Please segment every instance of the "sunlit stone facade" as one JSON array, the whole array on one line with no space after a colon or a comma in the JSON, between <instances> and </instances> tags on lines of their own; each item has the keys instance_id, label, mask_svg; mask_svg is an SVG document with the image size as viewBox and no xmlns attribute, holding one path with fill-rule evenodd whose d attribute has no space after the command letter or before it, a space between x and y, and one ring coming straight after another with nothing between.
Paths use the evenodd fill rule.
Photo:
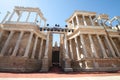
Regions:
<instances>
[{"instance_id":1,"label":"sunlit stone facade","mask_svg":"<svg viewBox=\"0 0 120 80\"><path fill-rule=\"evenodd\" d=\"M2 21L0 25L0 71L17 72L48 72L51 67L54 67L54 63L61 67L64 71L68 72L75 71L116 71L120 70L120 29L119 24L120 26L120 17L118 16L115 17L111 19L109 19L108 15L104 14L96 14L95 12L79 11L75 11L72 16L68 19L66 21L68 27L64 28L65 29L56 28L52 28L48 29L46 25L46 20L43 15L39 8L22 7L15 7L15 8L12 13L8 12L7 13ZM53 47L52 48L53 36L54 33L60 34L60 45L58 48L57 46ZM118 22L117 27L113 27L112 22L114 21L117 20ZM72 29L72 31L68 31L68 29ZM44 28L41 31L40 28Z\"/></svg>"}]
</instances>

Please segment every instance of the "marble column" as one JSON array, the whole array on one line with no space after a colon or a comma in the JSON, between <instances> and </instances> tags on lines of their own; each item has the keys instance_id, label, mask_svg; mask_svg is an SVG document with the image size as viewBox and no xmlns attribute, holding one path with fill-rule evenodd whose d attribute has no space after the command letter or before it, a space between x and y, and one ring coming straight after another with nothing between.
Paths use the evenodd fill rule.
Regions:
<instances>
[{"instance_id":1,"label":"marble column","mask_svg":"<svg viewBox=\"0 0 120 80\"><path fill-rule=\"evenodd\" d=\"M120 57L120 54L118 48L117 48L115 43L112 39L111 37L110 39L113 45L118 56Z\"/></svg>"},{"instance_id":2,"label":"marble column","mask_svg":"<svg viewBox=\"0 0 120 80\"><path fill-rule=\"evenodd\" d=\"M22 15L22 10L18 16L17 22L19 22L20 19Z\"/></svg>"},{"instance_id":3,"label":"marble column","mask_svg":"<svg viewBox=\"0 0 120 80\"><path fill-rule=\"evenodd\" d=\"M64 34L64 41L65 53L65 58L69 58L68 53L68 48L67 44L68 46L67 41L67 34Z\"/></svg>"},{"instance_id":4,"label":"marble column","mask_svg":"<svg viewBox=\"0 0 120 80\"><path fill-rule=\"evenodd\" d=\"M10 41L12 39L14 32L15 31L11 31L3 47L1 51L0 57L1 55L2 57L5 53L5 51L6 51Z\"/></svg>"},{"instance_id":5,"label":"marble column","mask_svg":"<svg viewBox=\"0 0 120 80\"><path fill-rule=\"evenodd\" d=\"M22 31L19 36L18 41L17 39L16 45L13 52L11 56L16 56L17 52L19 48L20 43L22 39L24 32Z\"/></svg>"},{"instance_id":6,"label":"marble column","mask_svg":"<svg viewBox=\"0 0 120 80\"><path fill-rule=\"evenodd\" d=\"M29 51L32 40L33 36L33 32L31 32L29 37L28 41L25 52L23 57L29 57Z\"/></svg>"},{"instance_id":7,"label":"marble column","mask_svg":"<svg viewBox=\"0 0 120 80\"><path fill-rule=\"evenodd\" d=\"M9 21L11 21L12 18L15 13L15 12L14 10L8 20Z\"/></svg>"},{"instance_id":8,"label":"marble column","mask_svg":"<svg viewBox=\"0 0 120 80\"><path fill-rule=\"evenodd\" d=\"M69 47L70 45L70 50L72 61L74 59L73 56L73 52L71 39L69 40L70 44Z\"/></svg>"},{"instance_id":9,"label":"marble column","mask_svg":"<svg viewBox=\"0 0 120 80\"><path fill-rule=\"evenodd\" d=\"M76 16L77 26L79 26L79 19L77 13Z\"/></svg>"},{"instance_id":10,"label":"marble column","mask_svg":"<svg viewBox=\"0 0 120 80\"><path fill-rule=\"evenodd\" d=\"M90 42L90 44L92 52L92 57L96 56L95 57L95 58L99 58L96 51L95 47L94 42L91 35L89 33L88 35Z\"/></svg>"},{"instance_id":11,"label":"marble column","mask_svg":"<svg viewBox=\"0 0 120 80\"><path fill-rule=\"evenodd\" d=\"M28 12L28 15L26 19L26 22L28 22L29 17L31 13L32 12Z\"/></svg>"},{"instance_id":12,"label":"marble column","mask_svg":"<svg viewBox=\"0 0 120 80\"><path fill-rule=\"evenodd\" d=\"M4 23L8 16L9 16L10 12L8 10L7 13L1 23Z\"/></svg>"},{"instance_id":13,"label":"marble column","mask_svg":"<svg viewBox=\"0 0 120 80\"><path fill-rule=\"evenodd\" d=\"M72 18L72 26L74 29L74 20Z\"/></svg>"},{"instance_id":14,"label":"marble column","mask_svg":"<svg viewBox=\"0 0 120 80\"><path fill-rule=\"evenodd\" d=\"M85 21L85 17L86 16L82 15L84 26L87 26L86 19Z\"/></svg>"},{"instance_id":15,"label":"marble column","mask_svg":"<svg viewBox=\"0 0 120 80\"><path fill-rule=\"evenodd\" d=\"M0 42L3 34L3 31L1 31L0 34Z\"/></svg>"},{"instance_id":16,"label":"marble column","mask_svg":"<svg viewBox=\"0 0 120 80\"><path fill-rule=\"evenodd\" d=\"M109 48L109 49L111 52L114 58L115 57L116 57L114 50L110 42L111 41L109 41L107 36L104 36Z\"/></svg>"},{"instance_id":17,"label":"marble column","mask_svg":"<svg viewBox=\"0 0 120 80\"><path fill-rule=\"evenodd\" d=\"M42 51L43 43L43 39L41 37L41 41L39 53L39 59L41 59Z\"/></svg>"},{"instance_id":18,"label":"marble column","mask_svg":"<svg viewBox=\"0 0 120 80\"><path fill-rule=\"evenodd\" d=\"M97 37L99 44L101 48L102 54L103 52L103 57L105 58L109 58L108 57L106 53L105 49L101 40L98 34Z\"/></svg>"},{"instance_id":19,"label":"marble column","mask_svg":"<svg viewBox=\"0 0 120 80\"><path fill-rule=\"evenodd\" d=\"M76 47L75 45L77 54L77 59L80 60L80 55L79 48L77 40L77 37L75 37L75 41Z\"/></svg>"},{"instance_id":20,"label":"marble column","mask_svg":"<svg viewBox=\"0 0 120 80\"><path fill-rule=\"evenodd\" d=\"M36 23L38 18L38 14L37 13L34 21Z\"/></svg>"},{"instance_id":21,"label":"marble column","mask_svg":"<svg viewBox=\"0 0 120 80\"><path fill-rule=\"evenodd\" d=\"M38 36L36 34L36 36L33 49L31 58L35 59L33 58L35 58L35 53L37 45L38 40Z\"/></svg>"},{"instance_id":22,"label":"marble column","mask_svg":"<svg viewBox=\"0 0 120 80\"><path fill-rule=\"evenodd\" d=\"M88 57L86 47L83 36L83 34L80 34L80 41L82 45L83 55L84 53L84 58Z\"/></svg>"},{"instance_id":23,"label":"marble column","mask_svg":"<svg viewBox=\"0 0 120 80\"><path fill-rule=\"evenodd\" d=\"M89 16L89 18L91 22L92 26L94 26L94 23L91 16Z\"/></svg>"}]
</instances>

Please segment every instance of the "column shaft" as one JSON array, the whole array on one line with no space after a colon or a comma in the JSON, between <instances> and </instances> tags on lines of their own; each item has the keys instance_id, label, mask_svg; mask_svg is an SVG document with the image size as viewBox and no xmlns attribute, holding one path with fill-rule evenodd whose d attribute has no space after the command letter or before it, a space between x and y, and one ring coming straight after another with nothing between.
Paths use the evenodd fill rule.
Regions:
<instances>
[{"instance_id":1,"label":"column shaft","mask_svg":"<svg viewBox=\"0 0 120 80\"><path fill-rule=\"evenodd\" d=\"M38 36L36 36L33 49L32 53L32 57L30 57L34 59L35 55L35 53L37 45L38 40Z\"/></svg>"},{"instance_id":2,"label":"column shaft","mask_svg":"<svg viewBox=\"0 0 120 80\"><path fill-rule=\"evenodd\" d=\"M38 16L38 15L37 13L34 21L36 24Z\"/></svg>"},{"instance_id":3,"label":"column shaft","mask_svg":"<svg viewBox=\"0 0 120 80\"><path fill-rule=\"evenodd\" d=\"M1 31L0 34L0 42L3 34L3 31Z\"/></svg>"},{"instance_id":4,"label":"column shaft","mask_svg":"<svg viewBox=\"0 0 120 80\"><path fill-rule=\"evenodd\" d=\"M83 34L80 34L80 41L82 45L82 47L83 53L85 58L89 56L87 56L87 52L86 48L83 36Z\"/></svg>"},{"instance_id":5,"label":"column shaft","mask_svg":"<svg viewBox=\"0 0 120 80\"><path fill-rule=\"evenodd\" d=\"M65 33L64 38L64 45L66 53L65 51L65 57L68 58L69 58L68 53L68 48L67 39L67 35Z\"/></svg>"},{"instance_id":6,"label":"column shaft","mask_svg":"<svg viewBox=\"0 0 120 80\"><path fill-rule=\"evenodd\" d=\"M17 52L19 48L20 43L23 36L24 32L21 32L18 39L16 43L16 45L13 52L11 56L16 56Z\"/></svg>"},{"instance_id":7,"label":"column shaft","mask_svg":"<svg viewBox=\"0 0 120 80\"><path fill-rule=\"evenodd\" d=\"M85 17L86 16L82 15L84 26L87 26L86 19L85 21Z\"/></svg>"},{"instance_id":8,"label":"column shaft","mask_svg":"<svg viewBox=\"0 0 120 80\"><path fill-rule=\"evenodd\" d=\"M26 21L27 23L31 12L29 12L27 18L26 17Z\"/></svg>"},{"instance_id":9,"label":"column shaft","mask_svg":"<svg viewBox=\"0 0 120 80\"><path fill-rule=\"evenodd\" d=\"M46 46L45 50L46 48L45 53L45 57L48 57L48 53L49 45L49 37L50 33L47 34L46 45Z\"/></svg>"},{"instance_id":10,"label":"column shaft","mask_svg":"<svg viewBox=\"0 0 120 80\"><path fill-rule=\"evenodd\" d=\"M74 29L74 20L72 18L72 25Z\"/></svg>"},{"instance_id":11,"label":"column shaft","mask_svg":"<svg viewBox=\"0 0 120 80\"><path fill-rule=\"evenodd\" d=\"M8 10L7 13L1 23L4 23L10 13Z\"/></svg>"},{"instance_id":12,"label":"column shaft","mask_svg":"<svg viewBox=\"0 0 120 80\"><path fill-rule=\"evenodd\" d=\"M79 61L80 59L80 54L78 45L77 38L76 36L75 38L75 42L76 46L77 58Z\"/></svg>"},{"instance_id":13,"label":"column shaft","mask_svg":"<svg viewBox=\"0 0 120 80\"><path fill-rule=\"evenodd\" d=\"M74 59L73 56L72 44L71 39L69 40L70 44L69 47L70 45L70 50L72 61Z\"/></svg>"},{"instance_id":14,"label":"column shaft","mask_svg":"<svg viewBox=\"0 0 120 80\"><path fill-rule=\"evenodd\" d=\"M113 45L118 56L120 57L120 55L119 51L116 46L116 45L112 39L111 37L110 39Z\"/></svg>"},{"instance_id":15,"label":"column shaft","mask_svg":"<svg viewBox=\"0 0 120 80\"><path fill-rule=\"evenodd\" d=\"M88 34L89 40L90 40L90 44L92 52L92 57L96 56L94 57L99 58L96 52L95 46L92 38L90 34Z\"/></svg>"},{"instance_id":16,"label":"column shaft","mask_svg":"<svg viewBox=\"0 0 120 80\"><path fill-rule=\"evenodd\" d=\"M43 43L43 39L41 37L41 41L39 53L39 59L41 59L42 51Z\"/></svg>"},{"instance_id":17,"label":"column shaft","mask_svg":"<svg viewBox=\"0 0 120 80\"><path fill-rule=\"evenodd\" d=\"M97 37L97 38L102 51L104 56L104 58L108 58L108 57L105 50L102 42L98 34Z\"/></svg>"},{"instance_id":18,"label":"column shaft","mask_svg":"<svg viewBox=\"0 0 120 80\"><path fill-rule=\"evenodd\" d=\"M108 46L114 58L115 57L116 57L114 50L111 44L110 45L110 41L109 41L107 36L105 36L105 38L108 44Z\"/></svg>"},{"instance_id":19,"label":"column shaft","mask_svg":"<svg viewBox=\"0 0 120 80\"><path fill-rule=\"evenodd\" d=\"M11 20L15 12L14 10L8 20L8 21L12 21Z\"/></svg>"},{"instance_id":20,"label":"column shaft","mask_svg":"<svg viewBox=\"0 0 120 80\"><path fill-rule=\"evenodd\" d=\"M76 19L78 27L79 25L79 19L77 13L76 15Z\"/></svg>"},{"instance_id":21,"label":"column shaft","mask_svg":"<svg viewBox=\"0 0 120 80\"><path fill-rule=\"evenodd\" d=\"M31 32L30 35L27 45L25 52L23 57L29 57L29 54L28 56L30 47L32 40L33 36L33 32Z\"/></svg>"},{"instance_id":22,"label":"column shaft","mask_svg":"<svg viewBox=\"0 0 120 80\"><path fill-rule=\"evenodd\" d=\"M91 16L89 16L92 26L94 26L94 23Z\"/></svg>"},{"instance_id":23,"label":"column shaft","mask_svg":"<svg viewBox=\"0 0 120 80\"><path fill-rule=\"evenodd\" d=\"M9 44L10 40L11 40L14 33L14 31L11 31L3 47L1 51L0 57L1 56L3 56Z\"/></svg>"},{"instance_id":24,"label":"column shaft","mask_svg":"<svg viewBox=\"0 0 120 80\"><path fill-rule=\"evenodd\" d=\"M20 12L20 15L19 13L17 21L18 23L22 15L22 12Z\"/></svg>"}]
</instances>

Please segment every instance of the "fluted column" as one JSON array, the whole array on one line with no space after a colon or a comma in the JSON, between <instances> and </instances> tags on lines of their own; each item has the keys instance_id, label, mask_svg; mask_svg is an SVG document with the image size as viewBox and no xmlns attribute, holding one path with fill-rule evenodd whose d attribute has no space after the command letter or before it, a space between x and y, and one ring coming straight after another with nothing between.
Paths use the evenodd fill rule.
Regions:
<instances>
[{"instance_id":1,"label":"fluted column","mask_svg":"<svg viewBox=\"0 0 120 80\"><path fill-rule=\"evenodd\" d=\"M105 40L106 40L108 44L108 48L109 47L111 52L114 58L115 57L116 57L114 50L111 44L110 45L110 41L109 41L107 36L105 36Z\"/></svg>"},{"instance_id":2,"label":"fluted column","mask_svg":"<svg viewBox=\"0 0 120 80\"><path fill-rule=\"evenodd\" d=\"M74 59L73 56L72 44L71 39L69 40L70 44L69 47L70 45L70 50L72 61Z\"/></svg>"},{"instance_id":3,"label":"fluted column","mask_svg":"<svg viewBox=\"0 0 120 80\"><path fill-rule=\"evenodd\" d=\"M39 59L41 59L42 51L43 43L43 39L41 37L41 41L39 53Z\"/></svg>"},{"instance_id":4,"label":"fluted column","mask_svg":"<svg viewBox=\"0 0 120 80\"><path fill-rule=\"evenodd\" d=\"M118 56L120 57L120 55L119 51L116 46L116 45L112 39L111 37L110 39L113 45Z\"/></svg>"},{"instance_id":5,"label":"fluted column","mask_svg":"<svg viewBox=\"0 0 120 80\"><path fill-rule=\"evenodd\" d=\"M18 41L17 39L16 45L13 52L11 56L16 56L17 52L19 48L20 43L22 39L24 32L22 31L19 36Z\"/></svg>"},{"instance_id":6,"label":"fluted column","mask_svg":"<svg viewBox=\"0 0 120 80\"><path fill-rule=\"evenodd\" d=\"M29 54L28 56L30 47L32 40L33 36L33 32L31 32L30 35L27 45L25 52L23 57L29 57Z\"/></svg>"},{"instance_id":7,"label":"fluted column","mask_svg":"<svg viewBox=\"0 0 120 80\"><path fill-rule=\"evenodd\" d=\"M85 21L85 17L86 16L82 15L84 26L87 26L86 19Z\"/></svg>"},{"instance_id":8,"label":"fluted column","mask_svg":"<svg viewBox=\"0 0 120 80\"><path fill-rule=\"evenodd\" d=\"M77 13L76 15L76 19L78 27L79 25L79 19Z\"/></svg>"},{"instance_id":9,"label":"fluted column","mask_svg":"<svg viewBox=\"0 0 120 80\"><path fill-rule=\"evenodd\" d=\"M91 22L92 26L94 26L94 23L91 16L89 16L89 18Z\"/></svg>"},{"instance_id":10,"label":"fluted column","mask_svg":"<svg viewBox=\"0 0 120 80\"><path fill-rule=\"evenodd\" d=\"M84 41L83 34L80 34L80 41L82 45L82 48L85 59L87 56L88 58L87 53L86 46Z\"/></svg>"},{"instance_id":11,"label":"fluted column","mask_svg":"<svg viewBox=\"0 0 120 80\"><path fill-rule=\"evenodd\" d=\"M104 58L108 58L107 54L106 53L105 49L101 40L98 34L97 37L99 44L101 48L101 50L104 56Z\"/></svg>"},{"instance_id":12,"label":"fluted column","mask_svg":"<svg viewBox=\"0 0 120 80\"><path fill-rule=\"evenodd\" d=\"M94 57L99 58L96 52L95 46L92 38L90 34L88 34L89 40L90 40L90 44L92 52L92 57L96 56Z\"/></svg>"},{"instance_id":13,"label":"fluted column","mask_svg":"<svg viewBox=\"0 0 120 80\"><path fill-rule=\"evenodd\" d=\"M22 15L22 10L18 16L17 22L19 22L20 19Z\"/></svg>"},{"instance_id":14,"label":"fluted column","mask_svg":"<svg viewBox=\"0 0 120 80\"><path fill-rule=\"evenodd\" d=\"M26 21L27 23L31 12L29 12L27 18L26 17Z\"/></svg>"},{"instance_id":15,"label":"fluted column","mask_svg":"<svg viewBox=\"0 0 120 80\"><path fill-rule=\"evenodd\" d=\"M35 53L37 45L38 40L38 36L36 36L33 49L32 53L32 57L30 57L34 59L35 55Z\"/></svg>"},{"instance_id":16,"label":"fluted column","mask_svg":"<svg viewBox=\"0 0 120 80\"><path fill-rule=\"evenodd\" d=\"M10 12L8 10L7 13L1 23L4 23L8 16L9 16Z\"/></svg>"},{"instance_id":17,"label":"fluted column","mask_svg":"<svg viewBox=\"0 0 120 80\"><path fill-rule=\"evenodd\" d=\"M8 20L8 21L12 21L11 20L15 12L14 10Z\"/></svg>"},{"instance_id":18,"label":"fluted column","mask_svg":"<svg viewBox=\"0 0 120 80\"><path fill-rule=\"evenodd\" d=\"M77 41L77 37L75 37L75 42L76 46L77 58L79 61L80 59L80 55L78 43Z\"/></svg>"},{"instance_id":19,"label":"fluted column","mask_svg":"<svg viewBox=\"0 0 120 80\"><path fill-rule=\"evenodd\" d=\"M9 44L10 40L11 40L14 33L14 31L11 31L3 47L1 51L0 57L1 56L3 56Z\"/></svg>"}]
</instances>

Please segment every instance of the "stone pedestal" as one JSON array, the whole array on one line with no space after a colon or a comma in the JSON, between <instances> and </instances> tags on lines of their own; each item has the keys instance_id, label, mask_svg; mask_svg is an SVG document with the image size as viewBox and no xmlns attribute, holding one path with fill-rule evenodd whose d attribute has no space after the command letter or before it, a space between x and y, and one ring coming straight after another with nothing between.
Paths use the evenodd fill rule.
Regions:
<instances>
[{"instance_id":1,"label":"stone pedestal","mask_svg":"<svg viewBox=\"0 0 120 80\"><path fill-rule=\"evenodd\" d=\"M64 71L67 72L73 72L73 69L71 67L71 61L68 57L66 60L65 58L65 62L64 66L65 64Z\"/></svg>"},{"instance_id":2,"label":"stone pedestal","mask_svg":"<svg viewBox=\"0 0 120 80\"><path fill-rule=\"evenodd\" d=\"M48 63L48 57L44 57L42 61L42 70L41 68L40 72L48 72L49 68Z\"/></svg>"}]
</instances>

